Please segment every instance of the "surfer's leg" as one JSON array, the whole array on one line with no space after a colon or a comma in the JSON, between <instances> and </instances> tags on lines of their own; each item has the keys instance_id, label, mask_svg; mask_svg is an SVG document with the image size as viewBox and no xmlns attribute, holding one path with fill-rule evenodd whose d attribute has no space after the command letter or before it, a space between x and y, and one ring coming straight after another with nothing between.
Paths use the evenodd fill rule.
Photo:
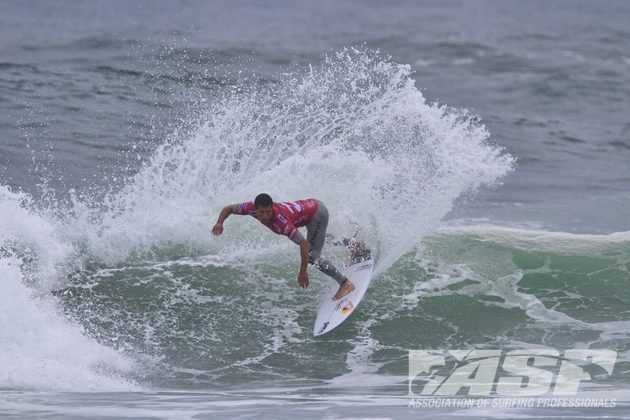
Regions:
<instances>
[{"instance_id":1,"label":"surfer's leg","mask_svg":"<svg viewBox=\"0 0 630 420\"><path fill-rule=\"evenodd\" d=\"M318 209L312 221L307 226L307 240L310 245L309 262L319 270L337 281L340 285L347 279L337 269L332 263L321 256L321 252L325 242L327 225L328 225L329 215L328 210L320 200Z\"/></svg>"}]
</instances>

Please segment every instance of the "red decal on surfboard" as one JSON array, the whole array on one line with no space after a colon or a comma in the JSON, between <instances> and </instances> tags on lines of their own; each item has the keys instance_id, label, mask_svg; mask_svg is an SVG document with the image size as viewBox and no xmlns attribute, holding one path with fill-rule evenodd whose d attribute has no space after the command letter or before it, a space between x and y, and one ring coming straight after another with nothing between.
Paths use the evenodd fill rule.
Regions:
<instances>
[{"instance_id":1,"label":"red decal on surfboard","mask_svg":"<svg viewBox=\"0 0 630 420\"><path fill-rule=\"evenodd\" d=\"M343 314L347 314L351 312L354 308L354 307L351 301L347 301L349 302L341 309L341 313Z\"/></svg>"}]
</instances>

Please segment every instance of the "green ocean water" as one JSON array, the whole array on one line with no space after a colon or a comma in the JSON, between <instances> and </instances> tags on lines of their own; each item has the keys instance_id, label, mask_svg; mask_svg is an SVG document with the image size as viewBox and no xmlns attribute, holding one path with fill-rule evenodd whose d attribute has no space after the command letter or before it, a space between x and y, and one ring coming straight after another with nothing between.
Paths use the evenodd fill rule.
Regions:
<instances>
[{"instance_id":1,"label":"green ocean water","mask_svg":"<svg viewBox=\"0 0 630 420\"><path fill-rule=\"evenodd\" d=\"M50 3L34 1L5 3L0 18L0 418L243 418L594 417L627 418L630 244L628 180L629 9L626 2L466 2L336 3L217 1ZM586 362L578 397L615 398L615 405L596 408L410 408L409 350L540 349L608 349L618 353L612 374ZM331 210L329 232L337 238L359 234L376 254L375 278L365 298L344 325L316 339L311 334L319 298L333 282L312 269L310 289L297 287L298 249L284 238L272 235L251 218L229 218L223 236L215 238L209 232L222 206L251 199L264 190L280 202L316 196ZM341 267L348 251L327 244L323 253Z\"/></svg>"},{"instance_id":2,"label":"green ocean water","mask_svg":"<svg viewBox=\"0 0 630 420\"><path fill-rule=\"evenodd\" d=\"M562 349L577 346L615 349L625 355L628 343L624 329L627 317L627 286L630 245L628 235L575 235L479 226L441 229L427 238L419 252L406 254L386 271L377 275L362 306L342 327L318 339L310 334L319 297L332 281L314 272L312 286L306 291L297 287L295 259L283 252L274 258L279 263L271 265L266 259L223 262L204 256L177 258L175 252L170 259L130 262L117 268L87 267L83 272L70 277L68 285L58 296L68 315L84 325L88 333L106 345L127 348L147 357L148 373L135 379L161 387L199 389L260 383L304 380L324 383L353 370L352 360L379 377L390 378L392 390L405 386L397 381L407 373L407 351L420 348L517 348L525 342ZM624 384L623 362L619 374L605 379L604 384Z\"/></svg>"}]
</instances>

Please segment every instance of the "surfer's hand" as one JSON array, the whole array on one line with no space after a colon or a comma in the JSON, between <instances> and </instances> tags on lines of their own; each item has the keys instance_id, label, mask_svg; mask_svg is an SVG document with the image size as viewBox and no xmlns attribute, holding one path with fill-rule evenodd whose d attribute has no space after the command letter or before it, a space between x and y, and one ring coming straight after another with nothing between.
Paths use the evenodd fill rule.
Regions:
<instances>
[{"instance_id":1,"label":"surfer's hand","mask_svg":"<svg viewBox=\"0 0 630 420\"><path fill-rule=\"evenodd\" d=\"M298 277L298 281L299 285L303 288L307 288L309 284L309 280L308 275L306 270L301 270L299 273Z\"/></svg>"},{"instance_id":2,"label":"surfer's hand","mask_svg":"<svg viewBox=\"0 0 630 420\"><path fill-rule=\"evenodd\" d=\"M216 223L212 229L212 234L216 236L221 235L223 231L223 224L221 223Z\"/></svg>"}]
</instances>

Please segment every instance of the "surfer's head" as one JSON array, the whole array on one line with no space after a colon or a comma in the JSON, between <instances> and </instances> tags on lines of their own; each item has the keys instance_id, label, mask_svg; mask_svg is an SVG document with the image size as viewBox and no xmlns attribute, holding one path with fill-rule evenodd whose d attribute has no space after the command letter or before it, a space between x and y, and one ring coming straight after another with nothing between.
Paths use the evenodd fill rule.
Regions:
<instances>
[{"instance_id":1,"label":"surfer's head","mask_svg":"<svg viewBox=\"0 0 630 420\"><path fill-rule=\"evenodd\" d=\"M265 193L261 193L256 197L254 201L256 212L256 218L263 223L268 223L273 215L273 200L269 195Z\"/></svg>"}]
</instances>

